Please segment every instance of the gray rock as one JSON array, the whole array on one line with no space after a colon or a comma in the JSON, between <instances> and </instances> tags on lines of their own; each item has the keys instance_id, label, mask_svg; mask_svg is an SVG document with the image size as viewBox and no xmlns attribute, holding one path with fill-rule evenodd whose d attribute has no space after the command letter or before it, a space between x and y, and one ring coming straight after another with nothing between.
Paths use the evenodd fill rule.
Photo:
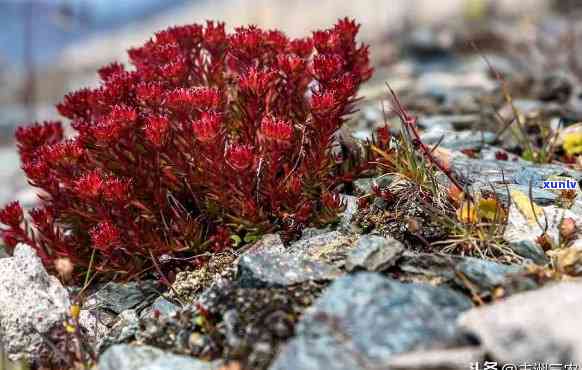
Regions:
<instances>
[{"instance_id":1,"label":"gray rock","mask_svg":"<svg viewBox=\"0 0 582 370\"><path fill-rule=\"evenodd\" d=\"M309 227L310 228L305 228L302 232L300 239L297 241L304 241L314 237L317 236L328 233L329 231L328 229Z\"/></svg>"},{"instance_id":2,"label":"gray rock","mask_svg":"<svg viewBox=\"0 0 582 370\"><path fill-rule=\"evenodd\" d=\"M536 238L544 232L552 242L553 245L558 245L560 239L559 232L561 222L565 218L569 218L573 219L579 229L582 224L582 215L575 213L570 210L558 207L553 205L542 207L538 207L539 213L536 220L531 210L529 201L524 205L520 206L516 200L520 197L518 193L512 196L512 202L508 214L508 222L504 232L503 237L508 243L512 244L527 241L537 244Z\"/></svg>"},{"instance_id":3,"label":"gray rock","mask_svg":"<svg viewBox=\"0 0 582 370\"><path fill-rule=\"evenodd\" d=\"M79 317L79 325L84 328L86 332L86 336L89 342L94 343L99 343L109 334L110 328L106 323L115 321L114 315L108 314L97 310L81 309Z\"/></svg>"},{"instance_id":4,"label":"gray rock","mask_svg":"<svg viewBox=\"0 0 582 370\"><path fill-rule=\"evenodd\" d=\"M54 328L61 327L70 303L67 291L57 279L47 273L35 251L29 245L19 244L15 248L13 257L4 258L0 259L0 309L0 336L9 358L13 360L20 359L34 360L44 350L50 350L43 338Z\"/></svg>"},{"instance_id":5,"label":"gray rock","mask_svg":"<svg viewBox=\"0 0 582 370\"><path fill-rule=\"evenodd\" d=\"M391 267L402 253L404 249L403 244L392 238L388 239L380 236L370 235L372 236L365 235L359 239L355 249L349 254L346 263L346 270L351 271L359 268L371 271L383 271Z\"/></svg>"},{"instance_id":6,"label":"gray rock","mask_svg":"<svg viewBox=\"0 0 582 370\"><path fill-rule=\"evenodd\" d=\"M171 315L179 310L179 306L175 304L160 296L155 300L151 306L146 309L141 313L140 317L146 317L154 315L157 311L161 316L165 316L167 317Z\"/></svg>"},{"instance_id":7,"label":"gray rock","mask_svg":"<svg viewBox=\"0 0 582 370\"><path fill-rule=\"evenodd\" d=\"M256 254L264 252L284 253L286 249L279 235L275 234L266 234L259 240L254 243L248 248L243 256L246 254Z\"/></svg>"},{"instance_id":8,"label":"gray rock","mask_svg":"<svg viewBox=\"0 0 582 370\"><path fill-rule=\"evenodd\" d=\"M451 131L456 130L466 130L474 128L481 118L478 114L463 114L461 115L433 115L421 117L418 123L423 129L430 130L437 128L441 130Z\"/></svg>"},{"instance_id":9,"label":"gray rock","mask_svg":"<svg viewBox=\"0 0 582 370\"><path fill-rule=\"evenodd\" d=\"M341 275L341 272L335 267L305 256L306 255L292 254L285 251L282 252L276 249L260 248L253 248L240 257L238 264L237 279L242 287L283 287L305 282L312 281L332 280Z\"/></svg>"},{"instance_id":10,"label":"gray rock","mask_svg":"<svg viewBox=\"0 0 582 370\"><path fill-rule=\"evenodd\" d=\"M297 370L310 369L351 370L381 368L396 354L417 349L452 346L461 342L455 321L458 315L472 306L471 302L463 296L447 288L430 286L425 284L404 284L374 273L357 273L336 280L304 314L296 328L296 337L289 342L274 361L271 370L293 369Z\"/></svg>"},{"instance_id":11,"label":"gray rock","mask_svg":"<svg viewBox=\"0 0 582 370\"><path fill-rule=\"evenodd\" d=\"M415 253L406 251L398 263L398 267L404 274L425 276L429 279L434 278L439 278L445 280L445 281L454 279L455 275L454 269L458 260L456 257L448 255L433 253Z\"/></svg>"},{"instance_id":12,"label":"gray rock","mask_svg":"<svg viewBox=\"0 0 582 370\"><path fill-rule=\"evenodd\" d=\"M483 350L478 347L461 347L463 348L442 349L423 351L418 351L401 354L394 357L388 364L388 369L393 370L467 370L472 363L481 363L484 359L484 355Z\"/></svg>"},{"instance_id":13,"label":"gray rock","mask_svg":"<svg viewBox=\"0 0 582 370\"><path fill-rule=\"evenodd\" d=\"M511 242L508 245L515 253L521 256L530 260L535 263L540 265L544 265L549 262L549 260L542 248L536 243L530 240L523 240L519 241Z\"/></svg>"},{"instance_id":14,"label":"gray rock","mask_svg":"<svg viewBox=\"0 0 582 370\"><path fill-rule=\"evenodd\" d=\"M99 370L166 370L170 369L191 370L211 370L220 368L218 363L212 363L201 361L191 357L183 356L165 352L157 348L149 346L133 346L122 344L113 346L106 351L99 359L98 366Z\"/></svg>"},{"instance_id":15,"label":"gray rock","mask_svg":"<svg viewBox=\"0 0 582 370\"><path fill-rule=\"evenodd\" d=\"M408 52L423 58L437 57L441 57L451 52L454 42L454 35L449 31L440 31L426 27L419 28L415 28L414 31L410 32L404 41L403 48Z\"/></svg>"},{"instance_id":16,"label":"gray rock","mask_svg":"<svg viewBox=\"0 0 582 370\"><path fill-rule=\"evenodd\" d=\"M305 236L289 246L288 252L295 255L299 255L334 265L339 268L344 264L347 254L354 248L357 236L339 231L330 231L324 233L312 236Z\"/></svg>"},{"instance_id":17,"label":"gray rock","mask_svg":"<svg viewBox=\"0 0 582 370\"><path fill-rule=\"evenodd\" d=\"M481 187L490 188L490 184L503 184L501 183L515 184L529 187L530 181L534 188L541 188L541 181L553 176L567 176L572 178L577 181L582 179L582 172L569 169L565 166L551 164L541 165L537 165L522 161L515 162L511 161L473 159L463 156L455 156L452 161L451 169L462 177L476 189L480 189Z\"/></svg>"},{"instance_id":18,"label":"gray rock","mask_svg":"<svg viewBox=\"0 0 582 370\"><path fill-rule=\"evenodd\" d=\"M87 305L90 309L107 310L118 314L129 309L134 309L140 311L151 304L160 294L155 287L155 283L151 281L142 281L138 282L123 283L109 282L93 295L88 298Z\"/></svg>"},{"instance_id":19,"label":"gray rock","mask_svg":"<svg viewBox=\"0 0 582 370\"><path fill-rule=\"evenodd\" d=\"M119 315L116 322L107 334L97 345L97 350L100 354L112 346L117 344L126 343L133 339L139 330L139 318L137 312L134 310L126 310Z\"/></svg>"},{"instance_id":20,"label":"gray rock","mask_svg":"<svg viewBox=\"0 0 582 370\"><path fill-rule=\"evenodd\" d=\"M579 337L582 330L582 319L579 311L582 304L582 282L577 281L559 283L536 290L515 295L501 302L471 310L460 317L459 322L462 327L477 336L483 348L492 359L499 362L516 364L523 363L560 363L565 364L571 362L579 365L582 361L582 342Z\"/></svg>"},{"instance_id":21,"label":"gray rock","mask_svg":"<svg viewBox=\"0 0 582 370\"><path fill-rule=\"evenodd\" d=\"M354 189L355 193L359 195L363 195L372 193L373 186L376 185L380 187L388 187L393 180L392 176L383 175L375 178L364 178L353 181Z\"/></svg>"},{"instance_id":22,"label":"gray rock","mask_svg":"<svg viewBox=\"0 0 582 370\"><path fill-rule=\"evenodd\" d=\"M522 266L512 265L505 265L491 261L477 258L467 257L462 257L462 258L455 267L457 283L462 286L463 282L459 280L459 273L460 273L474 284L481 290L485 291L489 291L498 286L502 286L509 275L517 273L522 270Z\"/></svg>"},{"instance_id":23,"label":"gray rock","mask_svg":"<svg viewBox=\"0 0 582 370\"><path fill-rule=\"evenodd\" d=\"M529 196L530 187L525 185L508 184L496 184L493 186L496 194L499 200L505 204L507 204L508 198L508 191L516 190L528 195ZM531 197L533 201L537 204L542 206L555 204L558 199L558 195L549 191L532 186L531 191Z\"/></svg>"},{"instance_id":24,"label":"gray rock","mask_svg":"<svg viewBox=\"0 0 582 370\"><path fill-rule=\"evenodd\" d=\"M0 245L0 258L5 258L9 257L9 255L7 251L6 250L4 245Z\"/></svg>"},{"instance_id":25,"label":"gray rock","mask_svg":"<svg viewBox=\"0 0 582 370\"><path fill-rule=\"evenodd\" d=\"M433 129L421 135L421 139L428 145L435 145L440 142L439 147L460 151L460 150L473 149L478 149L484 146L484 145L493 143L495 139L495 134L491 132L469 131L461 131L457 132L438 129Z\"/></svg>"},{"instance_id":26,"label":"gray rock","mask_svg":"<svg viewBox=\"0 0 582 370\"><path fill-rule=\"evenodd\" d=\"M338 229L348 231L348 233L351 229L352 221L354 217L358 210L357 198L354 196L346 195L342 195L342 200L346 207L344 211L340 214L340 218L339 222Z\"/></svg>"},{"instance_id":27,"label":"gray rock","mask_svg":"<svg viewBox=\"0 0 582 370\"><path fill-rule=\"evenodd\" d=\"M516 274L522 270L522 267L515 265L505 265L491 261L470 257L453 256L449 255L428 253L415 254L407 251L401 258L398 263L398 268L407 275L423 277L427 281L441 284L446 283L455 287L465 289L469 288L466 283L470 282L470 287L474 293L482 293L487 292L498 286L503 286L513 274Z\"/></svg>"}]
</instances>

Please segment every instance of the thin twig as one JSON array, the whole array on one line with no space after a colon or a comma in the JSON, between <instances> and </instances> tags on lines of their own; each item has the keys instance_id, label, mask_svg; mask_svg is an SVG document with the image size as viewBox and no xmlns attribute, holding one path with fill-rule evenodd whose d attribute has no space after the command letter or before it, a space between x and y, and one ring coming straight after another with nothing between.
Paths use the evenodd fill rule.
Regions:
<instances>
[{"instance_id":1,"label":"thin twig","mask_svg":"<svg viewBox=\"0 0 582 370\"><path fill-rule=\"evenodd\" d=\"M416 118L408 113L401 103L395 92L387 82L386 84L392 96L392 111L397 114L407 131L411 134L413 139L420 149L425 158L432 164L436 166L458 189L463 190L464 186L452 175L449 169L445 168L441 161L434 157L431 151L421 139L416 126ZM473 200L470 194L467 194L467 198L472 201Z\"/></svg>"}]
</instances>

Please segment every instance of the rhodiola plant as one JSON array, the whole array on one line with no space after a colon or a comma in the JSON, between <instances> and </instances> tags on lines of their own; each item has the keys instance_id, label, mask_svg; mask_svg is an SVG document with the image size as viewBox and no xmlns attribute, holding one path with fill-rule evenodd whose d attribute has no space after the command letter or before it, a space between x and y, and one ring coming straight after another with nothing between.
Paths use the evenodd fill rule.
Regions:
<instances>
[{"instance_id":1,"label":"rhodiola plant","mask_svg":"<svg viewBox=\"0 0 582 370\"><path fill-rule=\"evenodd\" d=\"M32 186L42 189L41 205L25 218L19 204L13 202L0 212L3 238L9 249L21 241L32 245L50 269L57 258L68 258L80 272L92 266L96 271L130 273L145 270L161 255L180 256L220 250L234 239L247 238L277 229L293 236L304 226L324 224L334 220L343 205L334 191L340 181L350 176L342 167L341 151L336 150L338 130L354 108L358 87L371 76L367 46L355 43L359 27L354 21L342 19L331 29L315 31L309 38L290 39L277 30L266 31L253 26L237 28L231 33L226 32L224 24L211 22L168 28L140 47L129 50L131 68L115 62L98 70L102 81L98 88L81 90L68 94L57 107L60 114L70 120L76 135L66 139L60 122L46 122L18 128L16 136L23 168Z\"/></svg>"}]
</instances>

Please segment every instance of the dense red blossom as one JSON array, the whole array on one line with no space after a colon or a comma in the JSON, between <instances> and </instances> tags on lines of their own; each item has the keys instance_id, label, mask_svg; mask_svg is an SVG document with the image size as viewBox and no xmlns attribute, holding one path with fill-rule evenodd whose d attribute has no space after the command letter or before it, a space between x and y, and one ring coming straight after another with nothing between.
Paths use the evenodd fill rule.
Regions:
<instances>
[{"instance_id":1,"label":"dense red blossom","mask_svg":"<svg viewBox=\"0 0 582 370\"><path fill-rule=\"evenodd\" d=\"M128 201L130 196L131 186L131 181L117 178L107 178L102 185L103 194L104 198L112 202L122 203Z\"/></svg>"},{"instance_id":2,"label":"dense red blossom","mask_svg":"<svg viewBox=\"0 0 582 370\"><path fill-rule=\"evenodd\" d=\"M255 158L252 146L248 145L233 145L228 148L226 152L227 160L230 166L234 169L238 171L243 171L247 169L252 166Z\"/></svg>"},{"instance_id":3,"label":"dense red blossom","mask_svg":"<svg viewBox=\"0 0 582 370\"><path fill-rule=\"evenodd\" d=\"M61 142L51 145L47 145L43 147L44 160L49 163L53 165L58 164L74 164L78 159L82 157L84 150L81 143L76 139L68 139Z\"/></svg>"},{"instance_id":4,"label":"dense red blossom","mask_svg":"<svg viewBox=\"0 0 582 370\"><path fill-rule=\"evenodd\" d=\"M149 142L154 146L158 148L163 146L166 141L166 137L170 127L170 123L167 117L163 116L151 116L146 119L145 131L145 135Z\"/></svg>"},{"instance_id":5,"label":"dense red blossom","mask_svg":"<svg viewBox=\"0 0 582 370\"><path fill-rule=\"evenodd\" d=\"M4 209L0 210L0 222L4 224L8 225L12 227L18 227L23 220L23 211L18 201L15 201L8 204Z\"/></svg>"},{"instance_id":6,"label":"dense red blossom","mask_svg":"<svg viewBox=\"0 0 582 370\"><path fill-rule=\"evenodd\" d=\"M90 172L83 175L77 179L73 182L74 188L75 193L85 200L92 199L99 197L102 193L104 181L103 177L100 171L94 170Z\"/></svg>"},{"instance_id":7,"label":"dense red blossom","mask_svg":"<svg viewBox=\"0 0 582 370\"><path fill-rule=\"evenodd\" d=\"M280 143L288 143L292 138L294 131L292 123L288 121L271 117L266 117L261 121L260 131L265 138L270 141L274 141Z\"/></svg>"},{"instance_id":8,"label":"dense red blossom","mask_svg":"<svg viewBox=\"0 0 582 370\"><path fill-rule=\"evenodd\" d=\"M197 139L202 142L212 142L219 135L222 122L222 116L215 112L204 112L201 114L201 118L192 122L192 129Z\"/></svg>"},{"instance_id":9,"label":"dense red blossom","mask_svg":"<svg viewBox=\"0 0 582 370\"><path fill-rule=\"evenodd\" d=\"M111 223L107 221L98 224L89 231L89 234L94 247L108 254L111 249L120 244L121 240L121 233L119 229Z\"/></svg>"},{"instance_id":10,"label":"dense red blossom","mask_svg":"<svg viewBox=\"0 0 582 370\"><path fill-rule=\"evenodd\" d=\"M67 94L57 108L78 135L65 140L60 122L38 123L17 129L16 136L23 169L32 185L41 189L41 205L30 213L32 223L26 223L19 203L11 203L0 212L1 234L10 250L18 242L30 243L37 251L48 269L52 269L57 258L68 258L75 266L79 277L90 264L101 273L124 271L128 277L152 266L152 259L164 254L184 256L225 249L233 240L252 240L260 234L280 230L287 237L296 237L303 227L333 222L344 206L335 192L344 179L353 178L353 168L338 158L338 131L354 108L358 86L371 77L367 46L355 43L359 25L348 19L342 19L331 29L315 31L310 38L291 39L278 30L263 30L255 26L241 27L230 33L220 22L172 27L159 32L144 44L128 51L131 67L115 62L97 70L102 81L97 88L81 90Z\"/></svg>"},{"instance_id":11,"label":"dense red blossom","mask_svg":"<svg viewBox=\"0 0 582 370\"><path fill-rule=\"evenodd\" d=\"M265 94L268 90L269 86L276 78L276 72L272 70L268 71L260 71L256 68L252 67L240 78L239 85L241 89L252 93L258 96Z\"/></svg>"},{"instance_id":12,"label":"dense red blossom","mask_svg":"<svg viewBox=\"0 0 582 370\"><path fill-rule=\"evenodd\" d=\"M313 94L311 102L311 108L314 113L327 113L331 111L337 107L339 102L336 98L336 95L334 91L326 91L319 94Z\"/></svg>"}]
</instances>

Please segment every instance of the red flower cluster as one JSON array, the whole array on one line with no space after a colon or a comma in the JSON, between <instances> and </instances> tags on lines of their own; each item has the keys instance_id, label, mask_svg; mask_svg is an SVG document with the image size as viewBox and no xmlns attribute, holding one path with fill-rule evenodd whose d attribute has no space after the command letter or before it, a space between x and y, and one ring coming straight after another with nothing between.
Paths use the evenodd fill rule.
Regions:
<instances>
[{"instance_id":1,"label":"red flower cluster","mask_svg":"<svg viewBox=\"0 0 582 370\"><path fill-rule=\"evenodd\" d=\"M252 240L262 233L279 229L292 235L305 226L333 221L343 206L333 191L342 179L349 178L338 159L336 133L353 110L358 86L371 77L367 46L357 45L355 40L359 27L354 21L342 19L331 29L317 31L309 38L291 40L279 31L265 31L253 26L237 28L232 34L226 33L224 24L212 22L170 28L157 34L143 46L128 50L133 69L114 63L99 69L102 84L97 89L84 89L67 95L57 108L78 133L73 139L64 139L60 122L47 122L17 129L16 137L24 169L31 184L44 190L41 207L31 211L31 229L18 203L12 203L0 212L1 232L9 248L22 241L33 245L47 266L52 266L55 259L67 257L80 271L92 264L97 270L134 273L149 267L161 254L191 254L223 248L235 233L242 240Z\"/></svg>"}]
</instances>

